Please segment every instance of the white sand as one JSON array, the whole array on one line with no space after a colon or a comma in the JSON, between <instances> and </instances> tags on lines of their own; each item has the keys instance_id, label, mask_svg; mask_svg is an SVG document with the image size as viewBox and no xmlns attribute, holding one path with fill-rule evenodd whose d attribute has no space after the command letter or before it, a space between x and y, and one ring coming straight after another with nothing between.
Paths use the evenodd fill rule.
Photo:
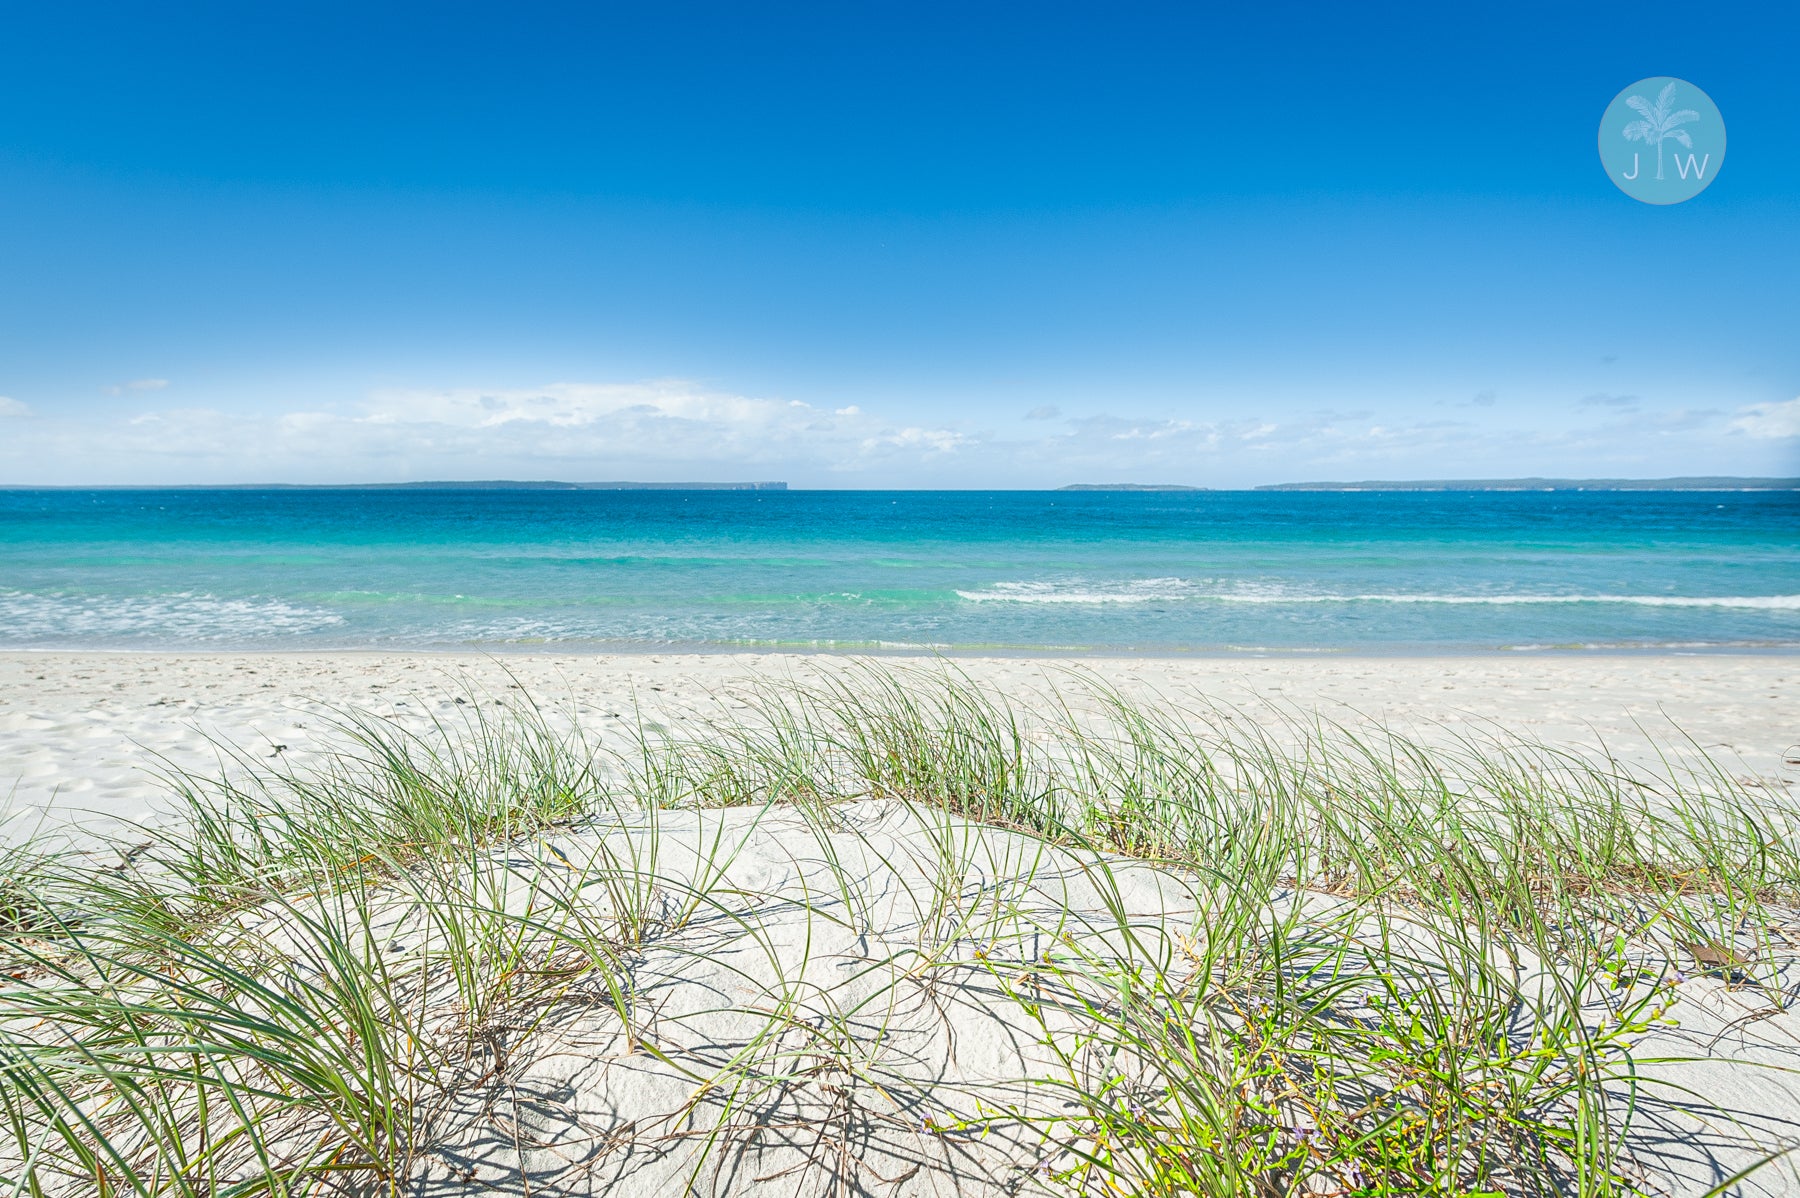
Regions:
<instances>
[{"instance_id":1,"label":"white sand","mask_svg":"<svg viewBox=\"0 0 1800 1198\"><path fill-rule=\"evenodd\" d=\"M917 1122L922 1113L972 1110L971 1085L1048 1074L1034 1030L986 992L971 938L960 975L895 982L913 947L936 936L909 902L932 889L938 867L911 817L879 804L859 804L830 837L789 812L668 815L660 839L665 877L690 884L701 823L734 829L728 890L746 898L741 916L700 920L650 953L635 970L658 1046L708 1073L767 1025L755 1012L792 999L790 1027L769 1052L817 1055L804 1084L762 1094L744 1118L796 1129L786 1143L739 1134L711 1147L683 1133L719 1118L717 1094L688 1109L695 1083L651 1055L624 1052L615 1016L572 1011L524 1051L503 1086L468 1092L450 1113L423 1182L432 1192L469 1193L469 1184L523 1193L521 1162L535 1193L817 1194L848 1175L852 1193L997 1195L1030 1191L1035 1148L1004 1131L945 1133ZM90 826L149 815L155 801L154 754L186 767L206 766L216 738L302 761L318 747L322 704L363 708L415 725L467 702L510 702L522 685L552 706L566 699L601 739L621 735L634 707L671 724L730 711L730 684L750 676L818 678L842 659L796 655L467 657L387 654L138 655L17 653L0 656L0 789L13 783L16 808ZM1436 737L1489 722L1558 743L1605 740L1621 755L1643 757L1673 723L1746 774L1777 778L1800 735L1800 658L1773 656L1494 656L1453 658L958 660L955 665L1027 702L1072 666L1134 692L1202 695L1270 714L1293 708L1385 720ZM1681 1112L1678 1091L1659 1089L1637 1118L1633 1149L1650 1191L1699 1196L1756 1157L1748 1142L1800 1144L1800 1078L1723 1058L1800 1066L1800 1014L1715 978L1694 978L1683 991L1680 1028L1654 1033L1641 1053L1709 1056L1709 1061L1645 1068L1742 1122ZM1018 837L947 822L963 838L958 904L970 908L1028 876ZM1023 908L1105 920L1103 907L1080 887L1051 892L1069 873L1065 861L1041 863ZM1145 870L1126 880L1131 915L1172 930L1191 917L1192 904ZM818 917L846 875L866 892L867 918ZM1745 1194L1797 1193L1794 1169L1774 1169L1735 1190ZM571 834L561 848L571 857L594 854L597 842ZM880 1010L857 1004L881 991Z\"/></svg>"},{"instance_id":2,"label":"white sand","mask_svg":"<svg viewBox=\"0 0 1800 1198\"><path fill-rule=\"evenodd\" d=\"M246 654L0 653L0 797L11 791L16 811L93 823L93 817L144 818L159 791L152 774L159 755L183 767L203 767L213 760L215 739L303 760L320 725L320 706L354 707L419 722L462 697L506 695L514 679L549 705L569 705L602 738L631 718L634 703L654 718L720 714L728 686L752 676L814 678L841 666L843 658L809 655L511 655L504 657L382 653ZM1598 737L1623 758L1643 760L1652 754L1651 732L1663 744L1680 732L1750 776L1780 777L1784 756L1800 752L1800 656L1491 655L1460 657L1361 657L1149 659L958 658L953 665L1024 699L1056 687L1061 671L1082 669L1128 691L1207 696L1259 713L1297 707L1348 719L1371 717L1430 735L1492 722L1510 731L1559 743L1593 743ZM893 665L930 659L882 658Z\"/></svg>"},{"instance_id":3,"label":"white sand","mask_svg":"<svg viewBox=\"0 0 1800 1198\"><path fill-rule=\"evenodd\" d=\"M1105 1054L1078 1051L1088 1018L1048 1000L1039 1023L1026 1016L1017 966L1069 941L1138 961L1171 960L1179 977L1182 945L1205 936L1193 892L1181 876L1113 859L1101 874L1090 854L1065 852L1021 836L885 801L839 806L829 827L784 809L665 813L655 825L552 837L558 862L649 861L679 888L701 879L731 899L654 942L634 967L644 1036L658 1051L627 1050L616 1014L604 1001L569 1002L515 1056L508 1082L465 1092L440 1126L440 1146L421 1167L424 1194L457 1194L468 1181L516 1194L599 1194L980 1196L1070 1193L1040 1184L1035 1167L1073 1161L1017 1119L1076 1114L1067 1085L1097 1086ZM1703 976L1682 985L1678 1023L1638 1042L1640 1091L1626 1158L1645 1193L1697 1198L1779 1145L1800 1145L1800 1011L1774 1012L1762 993ZM1780 1161L1725 1192L1744 1198L1800 1193L1800 1173ZM529 877L532 858L514 849L509 867ZM695 1075L725 1079L717 1089L694 1084ZM1277 897L1325 909L1330 901Z\"/></svg>"}]
</instances>

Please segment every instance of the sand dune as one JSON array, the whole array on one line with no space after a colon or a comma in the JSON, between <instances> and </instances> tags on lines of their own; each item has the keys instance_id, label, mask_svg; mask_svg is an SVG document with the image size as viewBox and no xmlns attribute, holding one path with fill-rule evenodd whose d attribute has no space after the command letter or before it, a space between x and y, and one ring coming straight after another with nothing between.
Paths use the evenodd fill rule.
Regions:
<instances>
[{"instance_id":1,"label":"sand dune","mask_svg":"<svg viewBox=\"0 0 1800 1198\"><path fill-rule=\"evenodd\" d=\"M1688 865L1654 893L1693 912L1644 911L1625 866L1619 893L1548 896L1537 940L1467 903L1506 902L1507 854L1542 848L1502 817L1489 850L1441 844L1378 801L1360 812L1373 836L1425 836L1386 865L1411 888L1465 863L1471 877L1434 901L1341 881L1257 873L1232 804L1277 815L1295 773L1225 775L1224 805L1198 824L1208 837L1159 864L1102 846L1030 829L1053 810L965 819L956 791L851 780L833 791L845 761L793 756L811 775L791 793L729 728L770 715L754 687L870 682L842 659L806 656L516 657L14 654L0 658L0 778L15 779L13 832L44 824L123 845L138 835L118 821L160 821L141 858L66 857L75 908L86 877L173 878L194 824L176 819L158 767L248 777L261 766L300 777L343 760L346 712L367 712L373 727L455 746L532 709L622 764L571 817L545 813L523 833L435 849L388 831L280 866L300 880L283 888L220 859L225 899L170 889L167 904L197 912L176 942L116 904L133 952L170 957L141 983L143 1010L155 1010L171 978L220 978L209 954L269 972L279 998L318 1018L319 1051L359 1060L371 1032L340 1028L331 972L348 960L372 982L398 1053L429 1043L430 1069L394 1059L417 1093L401 1188L419 1194L939 1195L1097 1194L1147 1170L1144 1146L1168 1141L1204 1160L1207 1123L1168 1110L1215 1084L1254 1113L1265 1052L1311 1051L1328 1036L1340 1075L1269 1093L1278 1122L1233 1140L1235 1150L1305 1159L1309 1136L1358 1135L1344 1087L1431 1087L1431 1034L1455 1041L1458 1101L1532 1074L1538 1044L1546 1071L1606 1066L1609 1118L1629 1127L1616 1159L1634 1193L1696 1198L1800 1140L1799 913L1777 901L1716 899ZM1535 657L1310 660L968 659L950 666L1025 712L1047 713L1101 682L1142 701L1227 704L1282 745L1307 734L1292 718L1318 712L1361 730L1383 720L1429 746L1501 730L1562 744L1607 745L1629 769L1710 753L1729 763L1731 786L1792 812L1797 670L1786 657ZM40 1041L34 986L57 967L26 963L1 1023L55 1061L61 1034ZM265 1151L294 1156L338 1134L322 1115L267 1123ZM1074 768L1070 741L1029 722L1020 732L1037 769ZM1744 1196L1800 1192L1793 1165L1779 1161L1726 1189ZM1569 1127L1582 1074L1517 1108ZM1608 808L1585 797L1565 812L1572 829L1601 826ZM227 1181L250 1179L260 1165L226 1144ZM1303 800L1324 815L1340 794L1328 776ZM280 806L258 797L242 814L275 829ZM200 990L182 990L165 1018L182 1027ZM883 662L927 683L943 663ZM1615 946L1578 922L1584 912L1621 931ZM1222 1036L1185 1053L1184 1028ZM336 1099L313 1095L294 1109L325 1112ZM663 768L680 775L661 810ZM1308 843L1308 815L1282 834ZM269 1095L306 1087L284 1073ZM646 731L655 751L629 764Z\"/></svg>"}]
</instances>

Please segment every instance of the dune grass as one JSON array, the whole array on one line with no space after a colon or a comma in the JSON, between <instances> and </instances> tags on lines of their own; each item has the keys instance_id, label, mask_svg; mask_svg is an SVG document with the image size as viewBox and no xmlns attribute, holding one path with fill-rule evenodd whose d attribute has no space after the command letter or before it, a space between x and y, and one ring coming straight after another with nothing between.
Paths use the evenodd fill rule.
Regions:
<instances>
[{"instance_id":1,"label":"dune grass","mask_svg":"<svg viewBox=\"0 0 1800 1198\"><path fill-rule=\"evenodd\" d=\"M166 771L172 815L131 843L84 855L15 843L0 861L5 986L0 989L0 1184L11 1194L217 1195L408 1192L462 1096L506 1078L545 1020L574 1006L615 1020L623 1044L691 1082L696 1162L750 1136L771 1097L822 1085L808 1167L783 1192L863 1192L842 1126L876 1095L930 1136L1005 1125L1037 1145L1017 1183L1048 1193L1158 1195L1639 1194L1624 1138L1641 1095L1636 1045L1677 1007L1684 977L1708 970L1781 1001L1800 886L1800 814L1787 792L1755 786L1693 751L1653 772L1492 732L1427 740L1300 715L1274 726L1201 701L1133 701L1086 676L1068 675L1053 696L1002 697L948 670L900 672L866 665L814 686L768 682L746 689L739 717L675 732L642 718L626 738L595 742L553 711L474 704L450 722L415 731L360 713L339 713L337 754L307 771L234 756L213 777ZM866 953L854 1002L807 981L806 961L768 934L757 912L775 901L730 881L744 830L717 818L678 844L662 830L670 812L799 818L832 883L804 905L839 933L886 946ZM1038 1044L1048 1067L1001 1093L933 1092L886 1050L905 993L957 981L979 983ZM684 1057L648 1028L637 975L644 954L718 922L757 948L763 997L743 1012L758 1029L719 1058ZM868 840L840 812L872 801L907 811L922 862L905 889L908 940L882 939ZM1077 861L1094 908L1074 917L1027 901L1050 854ZM1182 920L1134 912L1123 872L1147 864L1190 896Z\"/></svg>"}]
</instances>

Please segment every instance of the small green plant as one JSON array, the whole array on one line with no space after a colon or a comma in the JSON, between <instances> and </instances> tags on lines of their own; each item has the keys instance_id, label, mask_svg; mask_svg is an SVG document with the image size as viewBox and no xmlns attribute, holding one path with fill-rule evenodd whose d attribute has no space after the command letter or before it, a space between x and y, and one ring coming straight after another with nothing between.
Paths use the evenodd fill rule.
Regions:
<instances>
[{"instance_id":1,"label":"small green plant","mask_svg":"<svg viewBox=\"0 0 1800 1198\"><path fill-rule=\"evenodd\" d=\"M1749 788L1690 747L1658 772L1488 732L1426 741L1310 717L1272 723L1204 702L1136 702L1080 674L1040 701L1001 696L956 673L848 666L818 685L756 684L737 717L675 734L641 719L633 735L599 753L568 718L517 704L420 731L340 712L338 753L306 771L225 754L218 775L170 773L171 819L107 853L104 870L26 840L1 851L0 1181L19 1194L282 1195L401 1190L449 1136L462 1095L506 1081L567 1020L600 1020L625 1053L679 1078L688 1100L630 1132L689 1152L686 1177L783 1145L768 1173L801 1189L898 1184L868 1144L900 1136L918 1163L1002 1143L1040 1188L1080 1195L1578 1195L1637 1195L1625 1144L1643 1091L1636 1045L1675 1012L1683 970L1710 971L1783 1004L1781 926L1800 899L1800 818L1789 795ZM951 1081L951 1008L1013 1042L1018 1075ZM671 1004L669 982L704 964L717 997Z\"/></svg>"}]
</instances>

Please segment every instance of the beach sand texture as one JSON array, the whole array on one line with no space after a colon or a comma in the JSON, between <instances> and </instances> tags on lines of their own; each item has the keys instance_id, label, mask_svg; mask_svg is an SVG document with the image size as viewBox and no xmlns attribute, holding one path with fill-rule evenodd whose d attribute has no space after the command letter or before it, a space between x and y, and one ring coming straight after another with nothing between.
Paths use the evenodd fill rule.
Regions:
<instances>
[{"instance_id":1,"label":"beach sand texture","mask_svg":"<svg viewBox=\"0 0 1800 1198\"><path fill-rule=\"evenodd\" d=\"M1081 1012L1030 1003L1030 966L1058 943L1178 964L1211 913L1206 894L1176 872L1069 849L908 804L874 799L835 806L828 818L777 807L674 812L549 831L488 850L457 880L499 907L529 902L544 877L654 858L668 934L646 942L631 963L635 1036L602 996L498 1020L493 1031L505 1067L476 1074L432 1114L434 1144L408 1180L411 1193L601 1193L990 1195L1071 1192L1053 1177L1075 1159L1018 1121L1072 1112L1066 1089L1025 1084L1094 1068L1045 1047L1081 1036ZM361 710L413 731L534 700L575 718L602 746L624 747L640 719L683 737L734 717L754 680L816 683L842 676L843 660L824 656L683 655L463 657L367 653L230 655L17 653L0 657L0 787L13 783L15 821L119 835L115 821L152 818L162 795L156 765L218 772L220 744L238 745L253 760L303 768L323 761L332 711ZM1654 767L1679 728L1734 775L1771 795L1790 794L1800 722L1800 662L1784 656L1534 656L1442 658L956 660L949 665L1029 708L1073 692L1071 670L1138 698L1212 699L1269 722L1312 711L1356 725L1382 720L1429 743L1498 728L1554 743L1605 744L1623 760ZM1642 1192L1700 1196L1770 1151L1800 1143L1799 1019L1791 959L1772 989L1698 969L1681 983L1679 1026L1655 1025L1635 1042L1646 1080L1628 1149ZM430 905L401 892L379 909L372 933L401 959L429 939ZM254 908L231 916L243 936L275 943L295 935L293 922ZM1727 1192L1800 1193L1793 1168L1777 1163ZM1275 895L1270 906L1329 922L1335 899L1305 892ZM677 919L667 905L699 892L719 895ZM1559 968L1525 954L1526 981ZM735 1092L696 1079L725 1076L751 1080ZM1429 958L1436 930L1411 928Z\"/></svg>"},{"instance_id":2,"label":"beach sand texture","mask_svg":"<svg viewBox=\"0 0 1800 1198\"><path fill-rule=\"evenodd\" d=\"M757 678L817 681L841 667L842 659L826 655L701 654L464 656L447 654L327 653L160 654L0 653L0 787L24 818L49 811L53 821L147 817L160 789L153 773L159 757L186 769L216 761L216 742L307 759L325 707L365 710L418 726L482 692L489 702L519 686L550 706L568 708L604 740L640 711L651 719L703 719L731 709L730 688ZM1455 657L1153 658L954 658L951 666L1023 699L1050 696L1077 670L1138 696L1204 697L1256 715L1312 710L1345 722L1384 721L1428 738L1489 725L1553 743L1604 744L1625 759L1649 759L1659 750L1699 747L1754 776L1780 777L1786 751L1800 744L1800 659L1786 655L1532 655ZM901 667L937 659L883 656L881 663Z\"/></svg>"}]
</instances>

